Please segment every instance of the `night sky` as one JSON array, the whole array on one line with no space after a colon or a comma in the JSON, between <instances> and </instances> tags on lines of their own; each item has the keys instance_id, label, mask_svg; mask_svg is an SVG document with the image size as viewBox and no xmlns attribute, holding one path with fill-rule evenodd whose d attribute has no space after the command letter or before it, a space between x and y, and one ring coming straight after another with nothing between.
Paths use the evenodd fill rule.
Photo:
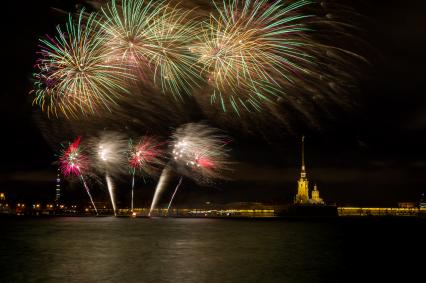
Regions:
<instances>
[{"instance_id":1,"label":"night sky","mask_svg":"<svg viewBox=\"0 0 426 283\"><path fill-rule=\"evenodd\" d=\"M308 177L312 183L317 183L322 196L326 202L344 205L387 205L396 206L398 201L419 201L421 193L426 191L426 164L424 147L426 140L425 52L426 48L426 2L422 0L404 2L392 1L355 1L352 5L366 18L361 25L364 30L363 36L370 46L367 51L370 63L360 83L360 93L356 97L360 105L354 112L340 114L332 120L323 123L320 128L308 127L301 122L292 133L278 134L274 130L266 129L266 138L231 131L233 152L237 162L232 181L218 182L212 187L198 187L186 179L176 200L177 205L195 204L204 202L223 203L239 201L251 201L277 204L291 201L296 192L300 163L300 138L305 134ZM37 108L31 105L31 75L36 58L37 42L40 36L54 33L55 25L65 23L66 15L57 10L75 11L77 1L8 1L2 15L3 79L1 95L0 112L2 124L0 175L0 191L5 191L13 200L46 201L54 198L56 168L53 164L55 151L43 137L36 121L39 114ZM135 205L146 205L150 202L155 182L150 180L145 186L141 181L136 190L139 197ZM71 200L86 197L79 183L69 185L64 184L64 198ZM129 185L123 178L119 186L119 200L126 201ZM92 190L98 199L107 198L104 187L97 187Z\"/></svg>"}]
</instances>

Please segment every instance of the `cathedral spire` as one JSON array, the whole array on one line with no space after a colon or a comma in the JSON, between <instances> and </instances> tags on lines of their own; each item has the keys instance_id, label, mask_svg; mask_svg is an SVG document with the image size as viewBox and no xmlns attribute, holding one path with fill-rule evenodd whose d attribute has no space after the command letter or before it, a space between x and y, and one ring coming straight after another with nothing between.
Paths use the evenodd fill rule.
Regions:
<instances>
[{"instance_id":1,"label":"cathedral spire","mask_svg":"<svg viewBox=\"0 0 426 283\"><path fill-rule=\"evenodd\" d=\"M295 203L300 204L305 204L309 203L309 192L308 185L309 187L309 182L306 176L304 154L304 136L302 136L301 153L301 176L299 180L298 181L298 192L295 198Z\"/></svg>"},{"instance_id":2,"label":"cathedral spire","mask_svg":"<svg viewBox=\"0 0 426 283\"><path fill-rule=\"evenodd\" d=\"M302 159L301 174L301 178L306 178L305 164L304 147L304 142L305 136L302 136Z\"/></svg>"}]
</instances>

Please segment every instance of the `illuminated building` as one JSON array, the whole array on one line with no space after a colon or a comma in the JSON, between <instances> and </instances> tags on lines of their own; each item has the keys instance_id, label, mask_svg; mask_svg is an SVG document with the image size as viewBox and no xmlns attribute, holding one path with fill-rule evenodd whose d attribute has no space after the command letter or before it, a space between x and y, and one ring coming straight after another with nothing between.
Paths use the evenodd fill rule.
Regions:
<instances>
[{"instance_id":1,"label":"illuminated building","mask_svg":"<svg viewBox=\"0 0 426 283\"><path fill-rule=\"evenodd\" d=\"M398 205L399 208L415 208L416 206L417 205L413 202L399 202Z\"/></svg>"},{"instance_id":2,"label":"illuminated building","mask_svg":"<svg viewBox=\"0 0 426 283\"><path fill-rule=\"evenodd\" d=\"M298 192L295 198L295 203L300 204L310 203L309 202L308 187L309 183L306 172L305 168L304 157L304 135L302 138L302 157L301 174L300 178L298 181Z\"/></svg>"},{"instance_id":3,"label":"illuminated building","mask_svg":"<svg viewBox=\"0 0 426 283\"><path fill-rule=\"evenodd\" d=\"M15 211L16 215L24 215L25 213L26 208L25 204L18 203L16 206Z\"/></svg>"},{"instance_id":4,"label":"illuminated building","mask_svg":"<svg viewBox=\"0 0 426 283\"><path fill-rule=\"evenodd\" d=\"M56 181L56 193L55 202L58 203L60 199L61 193L61 184L60 173L60 169L58 169L58 171Z\"/></svg>"},{"instance_id":5,"label":"illuminated building","mask_svg":"<svg viewBox=\"0 0 426 283\"><path fill-rule=\"evenodd\" d=\"M338 215L341 216L412 216L416 217L420 216L424 217L426 215L426 211L424 209L415 207L413 208L389 207L338 207Z\"/></svg>"},{"instance_id":6,"label":"illuminated building","mask_svg":"<svg viewBox=\"0 0 426 283\"><path fill-rule=\"evenodd\" d=\"M317 185L314 185L314 189L311 194L311 198L310 202L314 204L324 204L324 202L320 197L319 192L317 188Z\"/></svg>"},{"instance_id":7,"label":"illuminated building","mask_svg":"<svg viewBox=\"0 0 426 283\"><path fill-rule=\"evenodd\" d=\"M422 208L426 208L426 203L425 194L423 193L422 192L421 197L419 204L419 207Z\"/></svg>"},{"instance_id":8,"label":"illuminated building","mask_svg":"<svg viewBox=\"0 0 426 283\"><path fill-rule=\"evenodd\" d=\"M8 204L6 202L6 198L5 193L0 193L0 214L6 214L10 213L10 208Z\"/></svg>"},{"instance_id":9,"label":"illuminated building","mask_svg":"<svg viewBox=\"0 0 426 283\"><path fill-rule=\"evenodd\" d=\"M320 198L319 193L319 192L316 185L314 186L314 190L312 191L311 198L309 198L309 182L307 176L305 164L304 140L304 135L302 138L302 149L301 151L302 161L300 178L298 181L298 191L294 201L295 204L324 204L324 201Z\"/></svg>"}]
</instances>

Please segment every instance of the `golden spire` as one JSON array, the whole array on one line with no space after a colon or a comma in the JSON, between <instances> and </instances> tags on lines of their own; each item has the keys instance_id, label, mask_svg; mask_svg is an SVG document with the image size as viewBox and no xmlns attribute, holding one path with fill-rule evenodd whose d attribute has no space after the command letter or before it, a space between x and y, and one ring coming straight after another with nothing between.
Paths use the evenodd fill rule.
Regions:
<instances>
[{"instance_id":1,"label":"golden spire","mask_svg":"<svg viewBox=\"0 0 426 283\"><path fill-rule=\"evenodd\" d=\"M305 163L304 156L305 158L304 153L304 142L305 136L302 136L302 159L301 174L301 178L306 178Z\"/></svg>"}]
</instances>

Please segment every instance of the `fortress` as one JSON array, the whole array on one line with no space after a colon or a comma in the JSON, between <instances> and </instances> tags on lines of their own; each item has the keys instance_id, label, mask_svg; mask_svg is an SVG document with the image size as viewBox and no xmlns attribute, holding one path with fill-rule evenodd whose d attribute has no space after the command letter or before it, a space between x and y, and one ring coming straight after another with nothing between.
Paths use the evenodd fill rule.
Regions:
<instances>
[{"instance_id":1,"label":"fortress","mask_svg":"<svg viewBox=\"0 0 426 283\"><path fill-rule=\"evenodd\" d=\"M294 203L297 204L325 204L323 200L320 197L319 191L316 184L315 186L314 184L314 188L311 194L311 198L309 198L309 182L307 177L305 164L304 141L304 135L302 138L302 161L300 178L298 181L298 189L296 197L295 195Z\"/></svg>"}]
</instances>

